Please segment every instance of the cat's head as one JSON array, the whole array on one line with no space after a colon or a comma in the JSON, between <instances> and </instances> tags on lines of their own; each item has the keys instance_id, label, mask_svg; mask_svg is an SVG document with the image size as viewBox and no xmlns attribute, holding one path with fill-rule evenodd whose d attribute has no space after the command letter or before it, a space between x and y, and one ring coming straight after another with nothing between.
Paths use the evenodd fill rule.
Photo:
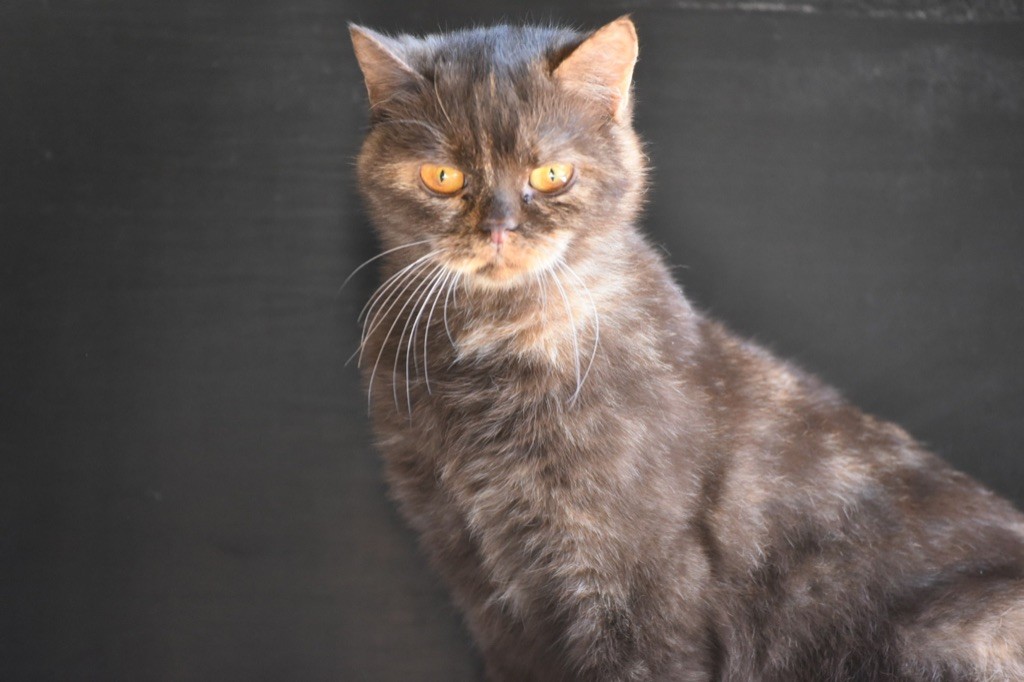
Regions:
<instances>
[{"instance_id":1,"label":"cat's head","mask_svg":"<svg viewBox=\"0 0 1024 682\"><path fill-rule=\"evenodd\" d=\"M434 252L437 262L462 275L467 284L491 289L513 287L563 262L578 261L606 251L616 235L629 227L636 215L644 185L644 159L631 125L631 77L638 50L634 24L625 16L588 35L565 29L498 26L423 37L387 37L361 27L351 26L354 49L365 78L371 109L371 126L358 163L359 185L386 248L416 243Z\"/></svg>"}]
</instances>

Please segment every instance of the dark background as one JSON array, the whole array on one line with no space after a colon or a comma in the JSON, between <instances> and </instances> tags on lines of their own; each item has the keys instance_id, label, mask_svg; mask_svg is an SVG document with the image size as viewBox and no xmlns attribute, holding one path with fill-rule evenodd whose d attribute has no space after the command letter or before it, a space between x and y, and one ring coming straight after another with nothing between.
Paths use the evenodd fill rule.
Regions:
<instances>
[{"instance_id":1,"label":"dark background","mask_svg":"<svg viewBox=\"0 0 1024 682\"><path fill-rule=\"evenodd\" d=\"M366 123L364 92L344 25L350 19L381 29L419 32L501 20L556 20L593 28L631 10L641 35L636 117L656 171L645 223L693 300L737 329L823 376L864 408L902 424L944 456L1020 504L1024 502L1024 307L1024 8L1021 1L636 2L506 3L418 2L53 0L2 4L0 25L0 679L23 680L471 680L479 670L458 618L384 494L355 367L343 365L357 340L356 314L375 285L372 272L337 291L345 276L376 249L353 190L352 162Z\"/></svg>"}]
</instances>

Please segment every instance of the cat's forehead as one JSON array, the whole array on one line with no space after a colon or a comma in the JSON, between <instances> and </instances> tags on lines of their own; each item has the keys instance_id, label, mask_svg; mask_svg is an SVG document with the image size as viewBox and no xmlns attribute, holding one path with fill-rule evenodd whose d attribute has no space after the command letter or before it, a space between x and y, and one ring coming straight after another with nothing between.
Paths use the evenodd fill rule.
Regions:
<instances>
[{"instance_id":1,"label":"cat's forehead","mask_svg":"<svg viewBox=\"0 0 1024 682\"><path fill-rule=\"evenodd\" d=\"M433 69L450 68L471 76L480 76L488 72L499 73L514 73L539 62L543 62L579 43L583 35L570 29L551 27L499 25L430 35L420 38L403 35L402 40L414 65L425 73Z\"/></svg>"},{"instance_id":2,"label":"cat's forehead","mask_svg":"<svg viewBox=\"0 0 1024 682\"><path fill-rule=\"evenodd\" d=\"M564 105L563 98L551 76L551 61L579 43L581 36L574 31L554 28L498 26L416 38L406 38L405 46L411 63L427 80L431 90L425 93L422 114L432 116L437 127L448 132L447 147L457 147L462 153L521 157L568 144L576 131L582 111Z\"/></svg>"}]
</instances>

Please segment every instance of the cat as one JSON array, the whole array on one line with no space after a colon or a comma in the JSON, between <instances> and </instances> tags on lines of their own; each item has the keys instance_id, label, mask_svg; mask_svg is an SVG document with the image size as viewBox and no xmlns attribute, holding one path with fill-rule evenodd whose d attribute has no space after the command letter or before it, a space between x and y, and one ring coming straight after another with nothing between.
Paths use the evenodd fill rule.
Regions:
<instances>
[{"instance_id":1,"label":"cat","mask_svg":"<svg viewBox=\"0 0 1024 682\"><path fill-rule=\"evenodd\" d=\"M389 37L353 24L349 27L370 102L370 126L356 165L360 190L384 249L379 256L384 282L367 304L360 358L376 437L392 494L464 616L490 680L1024 680L1024 517L1009 504L926 451L899 427L864 414L819 380L735 335L691 306L657 253L636 228L647 176L644 153L632 125L632 75L638 49L635 27L625 16L589 34L555 27L494 26L420 37Z\"/></svg>"}]
</instances>

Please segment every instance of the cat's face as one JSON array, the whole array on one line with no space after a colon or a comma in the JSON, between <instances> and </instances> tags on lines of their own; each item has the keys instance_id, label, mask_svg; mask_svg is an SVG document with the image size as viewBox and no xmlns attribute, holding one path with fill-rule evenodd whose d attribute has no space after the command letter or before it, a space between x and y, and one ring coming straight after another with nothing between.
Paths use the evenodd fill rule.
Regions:
<instances>
[{"instance_id":1,"label":"cat's face","mask_svg":"<svg viewBox=\"0 0 1024 682\"><path fill-rule=\"evenodd\" d=\"M372 125L358 163L360 187L387 248L422 242L437 262L483 288L508 288L600 246L600 239L633 219L642 190L644 169L638 144L629 124L629 86L637 45L630 20L621 18L588 38L563 30L500 27L418 39L407 37L392 39L353 27L353 41L366 78L372 109Z\"/></svg>"}]
</instances>

